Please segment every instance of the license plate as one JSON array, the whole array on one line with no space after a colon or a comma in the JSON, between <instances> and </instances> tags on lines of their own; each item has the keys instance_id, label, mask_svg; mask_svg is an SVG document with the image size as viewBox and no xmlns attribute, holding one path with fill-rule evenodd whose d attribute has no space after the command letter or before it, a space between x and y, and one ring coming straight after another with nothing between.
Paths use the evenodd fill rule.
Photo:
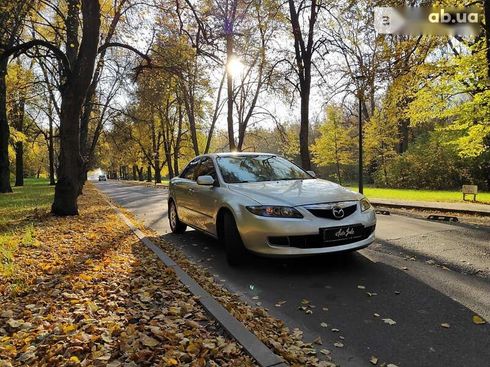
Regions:
<instances>
[{"instance_id":1,"label":"license plate","mask_svg":"<svg viewBox=\"0 0 490 367\"><path fill-rule=\"evenodd\" d=\"M363 235L364 225L350 225L348 226L344 226L325 228L320 228L320 235L324 242L334 242L352 239L361 238Z\"/></svg>"}]
</instances>

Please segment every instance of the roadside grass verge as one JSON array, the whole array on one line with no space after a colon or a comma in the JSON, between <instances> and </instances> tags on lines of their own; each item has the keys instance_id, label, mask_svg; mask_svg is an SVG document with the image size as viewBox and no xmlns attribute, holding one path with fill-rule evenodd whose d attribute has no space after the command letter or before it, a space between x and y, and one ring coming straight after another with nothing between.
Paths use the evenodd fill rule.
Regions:
<instances>
[{"instance_id":1,"label":"roadside grass verge","mask_svg":"<svg viewBox=\"0 0 490 367\"><path fill-rule=\"evenodd\" d=\"M94 188L88 184L79 200L80 216L56 217L48 214L37 216L24 227L24 232L15 232L10 236L8 246L15 271L8 277L0 276L0 366L224 366L255 366L255 362L247 355L238 344L223 332L220 325L210 319L195 297L179 282L173 270L167 267L137 239ZM17 229L19 219L16 215L13 222ZM6 221L5 227L9 228L12 223Z\"/></svg>"},{"instance_id":2,"label":"roadside grass verge","mask_svg":"<svg viewBox=\"0 0 490 367\"><path fill-rule=\"evenodd\" d=\"M424 201L447 202L453 202L464 203L461 191L447 191L425 190L403 189L375 188L371 187L364 187L364 194L371 199L388 199L406 201ZM482 192L477 194L477 203L483 203L490 204L490 192ZM351 186L350 189L357 192L357 186Z\"/></svg>"},{"instance_id":3,"label":"roadside grass verge","mask_svg":"<svg viewBox=\"0 0 490 367\"><path fill-rule=\"evenodd\" d=\"M4 194L0 194L0 234L7 226L11 227L18 221L24 220L37 212L48 212L52 202L54 193L54 186L49 186L49 180L45 179L36 179L26 178L24 187L13 187L13 193Z\"/></svg>"}]
</instances>

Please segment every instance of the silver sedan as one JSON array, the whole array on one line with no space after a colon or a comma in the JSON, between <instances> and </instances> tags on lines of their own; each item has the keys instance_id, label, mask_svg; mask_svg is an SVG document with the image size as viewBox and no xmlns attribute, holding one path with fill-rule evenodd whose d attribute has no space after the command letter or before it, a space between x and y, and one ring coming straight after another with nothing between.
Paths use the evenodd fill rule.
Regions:
<instances>
[{"instance_id":1,"label":"silver sedan","mask_svg":"<svg viewBox=\"0 0 490 367\"><path fill-rule=\"evenodd\" d=\"M289 161L276 155L260 153L219 153L203 155L195 158L186 166L181 175L170 180L168 207L170 227L174 233L183 233L189 226L224 241L228 262L233 265L240 263L247 251L266 256L289 256L293 257L355 250L366 247L374 241L376 220L375 213L370 203L364 196L329 181L316 178L313 172L305 171Z\"/></svg>"}]
</instances>

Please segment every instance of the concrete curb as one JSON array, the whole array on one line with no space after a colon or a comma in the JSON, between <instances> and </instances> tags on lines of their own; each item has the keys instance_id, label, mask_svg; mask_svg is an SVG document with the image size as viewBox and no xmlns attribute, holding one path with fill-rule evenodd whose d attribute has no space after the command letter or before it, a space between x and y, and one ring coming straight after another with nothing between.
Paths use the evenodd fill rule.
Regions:
<instances>
[{"instance_id":1,"label":"concrete curb","mask_svg":"<svg viewBox=\"0 0 490 367\"><path fill-rule=\"evenodd\" d=\"M453 213L470 214L484 216L490 216L490 212L482 211L478 210L464 209L458 209L435 207L425 206L421 205L407 204L390 203L371 201L371 204L376 207L399 208L413 209L424 210L430 210L440 212L449 213Z\"/></svg>"},{"instance_id":2,"label":"concrete curb","mask_svg":"<svg viewBox=\"0 0 490 367\"><path fill-rule=\"evenodd\" d=\"M240 322L235 318L217 301L163 251L160 247L156 245L123 214L120 209L107 200L109 204L137 237L152 251L156 254L161 261L168 267L173 269L179 279L190 291L194 295L198 297L201 304L227 331L237 342L241 344L247 353L262 367L286 367L288 366L283 359L274 353L261 341Z\"/></svg>"}]
</instances>

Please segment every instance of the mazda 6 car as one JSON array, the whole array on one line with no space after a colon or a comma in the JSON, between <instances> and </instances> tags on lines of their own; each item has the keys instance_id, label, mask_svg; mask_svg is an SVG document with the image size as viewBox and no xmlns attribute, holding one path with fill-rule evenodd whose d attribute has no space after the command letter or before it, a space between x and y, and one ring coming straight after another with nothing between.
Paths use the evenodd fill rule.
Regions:
<instances>
[{"instance_id":1,"label":"mazda 6 car","mask_svg":"<svg viewBox=\"0 0 490 367\"><path fill-rule=\"evenodd\" d=\"M170 228L175 233L183 233L188 226L213 236L224 243L228 262L233 265L241 262L247 252L274 257L292 257L357 250L366 247L374 241L376 217L372 206L364 196L327 180L316 178L313 172L304 170L291 162L277 155L261 153L215 153L196 157L189 163L179 176L172 179L169 186L168 213Z\"/></svg>"}]
</instances>

